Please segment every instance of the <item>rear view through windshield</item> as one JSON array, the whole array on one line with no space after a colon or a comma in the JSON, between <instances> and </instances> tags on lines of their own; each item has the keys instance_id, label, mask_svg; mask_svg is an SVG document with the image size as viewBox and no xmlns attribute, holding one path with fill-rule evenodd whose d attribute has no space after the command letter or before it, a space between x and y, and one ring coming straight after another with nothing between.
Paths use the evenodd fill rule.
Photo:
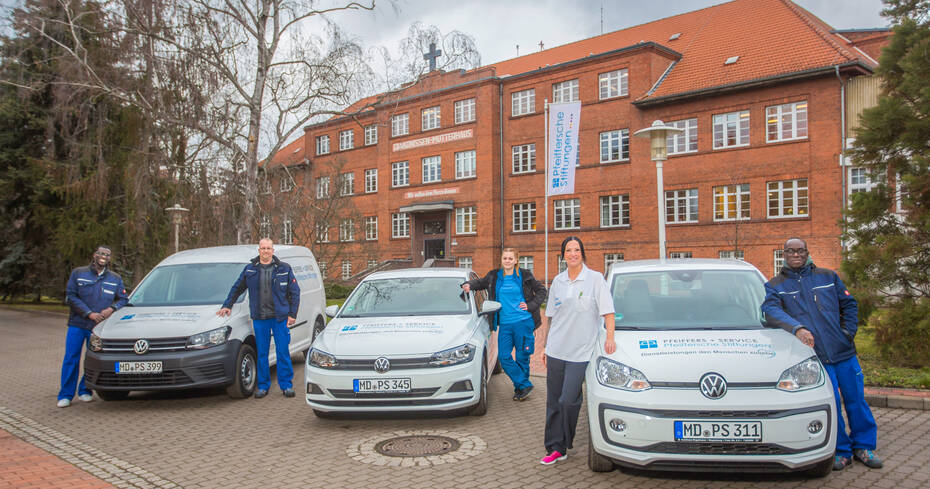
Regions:
<instances>
[{"instance_id":1,"label":"rear view through windshield","mask_svg":"<svg viewBox=\"0 0 930 489\"><path fill-rule=\"evenodd\" d=\"M210 264L192 264L161 266L153 270L136 289L130 298L130 303L135 306L192 305L222 304L233 284L243 269L244 263L212 263ZM244 293L238 300L242 300Z\"/></svg>"},{"instance_id":2,"label":"rear view through windshield","mask_svg":"<svg viewBox=\"0 0 930 489\"><path fill-rule=\"evenodd\" d=\"M400 316L469 314L471 310L469 302L460 287L464 280L456 277L408 277L365 281L351 294L340 312L340 317Z\"/></svg>"},{"instance_id":3,"label":"rear view through windshield","mask_svg":"<svg viewBox=\"0 0 930 489\"><path fill-rule=\"evenodd\" d=\"M762 327L760 306L764 298L763 282L758 275L750 271L666 270L615 275L611 287L615 307L617 328L632 327L639 329L707 329L757 328Z\"/></svg>"}]
</instances>

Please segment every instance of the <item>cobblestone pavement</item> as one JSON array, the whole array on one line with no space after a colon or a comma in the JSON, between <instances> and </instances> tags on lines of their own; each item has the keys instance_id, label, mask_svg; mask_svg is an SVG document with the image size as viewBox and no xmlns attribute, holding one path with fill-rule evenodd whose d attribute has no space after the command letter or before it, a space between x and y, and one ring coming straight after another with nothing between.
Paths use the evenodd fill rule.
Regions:
<instances>
[{"instance_id":1,"label":"cobblestone pavement","mask_svg":"<svg viewBox=\"0 0 930 489\"><path fill-rule=\"evenodd\" d=\"M275 387L265 399L230 400L223 391L200 391L189 393L133 394L128 401L77 403L63 410L54 406L65 333L65 317L0 309L0 428L56 457L47 471L66 473L63 463L96 477L100 487L176 487L193 488L234 487L439 487L730 488L772 487L785 488L922 488L930 485L930 411L876 408L879 427L879 454L885 458L885 469L871 471L858 463L825 479L809 480L799 476L715 475L626 472L594 473L586 468L586 420L582 413L574 449L565 462L541 467L545 388L541 378L530 400L519 404L510 400L512 389L506 376L495 376L490 385L490 411L483 417L437 415L317 419L301 398L285 399ZM434 433L472 441L468 452L456 459L433 464L386 466L360 456L374 440L388 438L401 433ZM0 461L5 462L21 455L0 442ZM0 488L5 474L18 467L3 462L0 466ZM296 379L302 379L303 368L295 361ZM50 482L46 487L64 486Z\"/></svg>"}]
</instances>

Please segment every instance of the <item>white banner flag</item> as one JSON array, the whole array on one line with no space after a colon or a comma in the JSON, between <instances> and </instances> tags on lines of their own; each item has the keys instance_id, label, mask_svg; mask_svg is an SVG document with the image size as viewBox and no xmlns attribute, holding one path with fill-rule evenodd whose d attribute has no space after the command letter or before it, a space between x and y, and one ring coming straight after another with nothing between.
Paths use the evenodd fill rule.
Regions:
<instances>
[{"instance_id":1,"label":"white banner flag","mask_svg":"<svg viewBox=\"0 0 930 489\"><path fill-rule=\"evenodd\" d=\"M547 195L551 196L574 193L575 169L578 159L578 136L580 128L580 116L581 102L550 104L549 111L548 132L549 136L548 169L546 183Z\"/></svg>"}]
</instances>

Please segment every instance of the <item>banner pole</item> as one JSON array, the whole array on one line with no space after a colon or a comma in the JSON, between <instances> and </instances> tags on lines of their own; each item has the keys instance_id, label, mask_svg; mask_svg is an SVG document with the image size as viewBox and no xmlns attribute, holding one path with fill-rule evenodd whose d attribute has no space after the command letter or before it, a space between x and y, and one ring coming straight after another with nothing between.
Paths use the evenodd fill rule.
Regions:
<instances>
[{"instance_id":1,"label":"banner pole","mask_svg":"<svg viewBox=\"0 0 930 489\"><path fill-rule=\"evenodd\" d=\"M549 266L548 216L548 194L549 184L548 180L549 176L548 172L549 168L549 156L548 145L549 123L548 119L549 115L548 98L544 99L544 132L545 136L544 149L545 168L544 183L544 253L545 285L548 289Z\"/></svg>"}]
</instances>

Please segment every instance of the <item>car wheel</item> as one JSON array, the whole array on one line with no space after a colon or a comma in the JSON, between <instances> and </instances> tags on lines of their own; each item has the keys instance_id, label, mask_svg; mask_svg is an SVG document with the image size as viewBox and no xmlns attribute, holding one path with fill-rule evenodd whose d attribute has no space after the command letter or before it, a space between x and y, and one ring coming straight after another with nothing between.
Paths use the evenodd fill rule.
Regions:
<instances>
[{"instance_id":1,"label":"car wheel","mask_svg":"<svg viewBox=\"0 0 930 489\"><path fill-rule=\"evenodd\" d=\"M313 411L316 417L324 419L331 419L336 418L336 413L318 410L317 409L313 409Z\"/></svg>"},{"instance_id":2,"label":"car wheel","mask_svg":"<svg viewBox=\"0 0 930 489\"><path fill-rule=\"evenodd\" d=\"M235 366L234 382L227 387L227 394L233 398L243 398L251 396L257 383L257 366L255 350L249 344L242 344L237 355Z\"/></svg>"},{"instance_id":3,"label":"car wheel","mask_svg":"<svg viewBox=\"0 0 930 489\"><path fill-rule=\"evenodd\" d=\"M590 469L595 472L611 472L614 468L614 464L610 459L600 454L595 451L591 434L589 429L588 436L588 443L587 462Z\"/></svg>"},{"instance_id":4,"label":"car wheel","mask_svg":"<svg viewBox=\"0 0 930 489\"><path fill-rule=\"evenodd\" d=\"M303 355L304 361L306 361L313 342L319 334L321 334L325 328L325 322L322 317L317 317L313 329L311 333L311 346L308 346L306 350L303 351Z\"/></svg>"},{"instance_id":5,"label":"car wheel","mask_svg":"<svg viewBox=\"0 0 930 489\"><path fill-rule=\"evenodd\" d=\"M833 469L833 457L831 457L819 463L805 472L809 476L815 478L822 478L827 476L832 473Z\"/></svg>"},{"instance_id":6,"label":"car wheel","mask_svg":"<svg viewBox=\"0 0 930 489\"><path fill-rule=\"evenodd\" d=\"M96 394L105 401L116 401L125 400L128 396L130 391L113 391L95 390Z\"/></svg>"},{"instance_id":7,"label":"car wheel","mask_svg":"<svg viewBox=\"0 0 930 489\"><path fill-rule=\"evenodd\" d=\"M482 416L487 413L488 405L488 400L487 391L488 387L486 358L483 354L482 359L482 366L480 384L480 390L479 399L477 403L469 409L469 415L476 416Z\"/></svg>"}]
</instances>

